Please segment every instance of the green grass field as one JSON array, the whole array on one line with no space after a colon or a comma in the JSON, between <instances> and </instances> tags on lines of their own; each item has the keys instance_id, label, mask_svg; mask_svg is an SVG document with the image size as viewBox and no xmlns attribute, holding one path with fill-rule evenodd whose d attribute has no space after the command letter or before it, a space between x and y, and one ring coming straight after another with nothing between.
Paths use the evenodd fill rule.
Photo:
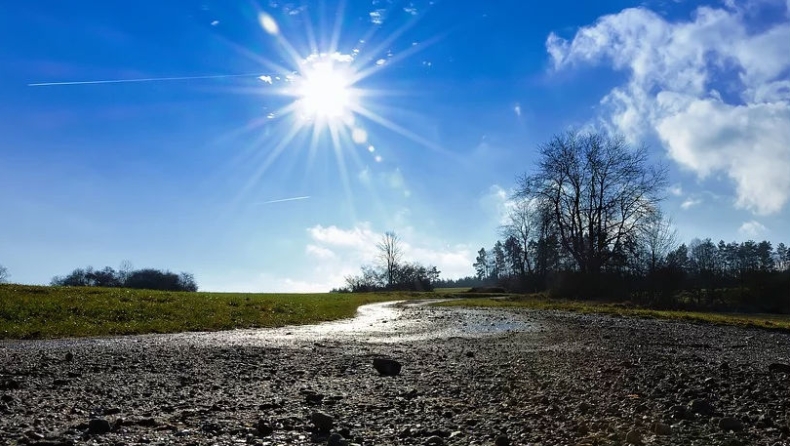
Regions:
<instances>
[{"instance_id":1,"label":"green grass field","mask_svg":"<svg viewBox=\"0 0 790 446\"><path fill-rule=\"evenodd\" d=\"M485 297L475 297L440 303L435 305L451 306L514 308L525 308L539 310L555 310L585 313L593 313L637 317L681 320L748 327L755 327L790 331L790 315L766 314L721 313L686 311L671 311L642 308L627 304L562 300L552 299L539 295L510 295L497 298Z\"/></svg>"},{"instance_id":2,"label":"green grass field","mask_svg":"<svg viewBox=\"0 0 790 446\"><path fill-rule=\"evenodd\" d=\"M360 304L431 296L401 293L352 294L258 294L166 292L108 288L88 288L0 285L0 339L28 339L200 331L306 324L352 317Z\"/></svg>"}]
</instances>

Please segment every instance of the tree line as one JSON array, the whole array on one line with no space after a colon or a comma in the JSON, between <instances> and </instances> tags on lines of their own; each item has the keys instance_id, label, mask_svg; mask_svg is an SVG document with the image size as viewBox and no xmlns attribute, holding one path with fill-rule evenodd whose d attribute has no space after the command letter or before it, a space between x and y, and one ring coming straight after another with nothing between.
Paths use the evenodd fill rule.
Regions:
<instances>
[{"instance_id":1,"label":"tree line","mask_svg":"<svg viewBox=\"0 0 790 446\"><path fill-rule=\"evenodd\" d=\"M195 292L199 289L193 274L184 272L178 274L167 271L149 268L133 270L129 262L123 262L118 271L108 266L102 269L95 269L91 267L79 268L64 276L55 276L51 281L51 286L67 286L121 288L143 289L169 291L182 291Z\"/></svg>"},{"instance_id":2,"label":"tree line","mask_svg":"<svg viewBox=\"0 0 790 446\"><path fill-rule=\"evenodd\" d=\"M440 272L435 266L426 266L413 262L404 261L403 254L402 242L395 232L386 232L377 244L378 255L376 264L362 267L360 275L352 275L345 278L346 286L341 288L332 290L332 292L362 292L385 291L432 291L439 278Z\"/></svg>"},{"instance_id":3,"label":"tree line","mask_svg":"<svg viewBox=\"0 0 790 446\"><path fill-rule=\"evenodd\" d=\"M540 148L540 160L534 173L519 178L508 220L501 230L501 238L490 249L481 248L473 265L478 283L501 286L513 291L526 292L548 291L559 296L587 299L601 298L638 300L654 306L678 307L734 308L758 311L790 311L790 250L781 242L774 248L769 241L714 242L710 239L695 239L689 244L678 244L676 232L659 207L666 184L664 168L650 164L645 147L630 147L621 139L595 134L571 133L556 136Z\"/></svg>"}]
</instances>

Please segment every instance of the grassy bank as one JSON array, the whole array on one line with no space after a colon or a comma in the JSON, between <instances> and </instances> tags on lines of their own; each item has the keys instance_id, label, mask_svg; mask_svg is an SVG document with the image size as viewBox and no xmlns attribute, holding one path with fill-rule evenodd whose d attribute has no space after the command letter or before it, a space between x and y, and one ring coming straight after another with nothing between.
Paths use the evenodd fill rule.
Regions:
<instances>
[{"instance_id":1,"label":"grassy bank","mask_svg":"<svg viewBox=\"0 0 790 446\"><path fill-rule=\"evenodd\" d=\"M358 306L369 303L412 298L417 295L386 293L356 294L260 294L161 292L157 291L105 288L85 288L0 285L0 339L27 339L216 330L239 328L268 327L313 323L350 317L354 315Z\"/></svg>"},{"instance_id":2,"label":"grassy bank","mask_svg":"<svg viewBox=\"0 0 790 446\"><path fill-rule=\"evenodd\" d=\"M592 313L649 318L654 318L693 321L747 327L754 327L785 330L790 332L790 315L762 314L723 313L657 310L625 304L561 300L553 299L538 295L514 295L500 298L482 297L474 297L441 303L436 305L452 306L515 308L524 308L540 310L555 310L585 313Z\"/></svg>"}]
</instances>

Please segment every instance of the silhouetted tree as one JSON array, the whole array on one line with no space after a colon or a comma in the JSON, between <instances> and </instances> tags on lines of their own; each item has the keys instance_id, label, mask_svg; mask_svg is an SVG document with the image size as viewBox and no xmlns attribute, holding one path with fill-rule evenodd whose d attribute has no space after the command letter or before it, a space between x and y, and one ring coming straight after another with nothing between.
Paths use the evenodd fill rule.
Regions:
<instances>
[{"instance_id":1,"label":"silhouetted tree","mask_svg":"<svg viewBox=\"0 0 790 446\"><path fill-rule=\"evenodd\" d=\"M337 291L365 292L387 290L431 291L435 283L439 278L440 273L435 266L425 266L415 263L410 263L401 261L402 255L401 242L394 232L386 232L377 246L379 253L378 257L379 265L375 266L363 266L361 275L345 277L346 288Z\"/></svg>"},{"instance_id":2,"label":"silhouetted tree","mask_svg":"<svg viewBox=\"0 0 790 446\"><path fill-rule=\"evenodd\" d=\"M398 268L402 255L401 242L397 235L391 231L387 231L383 236L377 247L379 251L379 258L385 268L387 285L391 286L396 283L396 276Z\"/></svg>"},{"instance_id":3,"label":"silhouetted tree","mask_svg":"<svg viewBox=\"0 0 790 446\"><path fill-rule=\"evenodd\" d=\"M611 262L621 262L628 254L629 244L634 244L645 221L657 211L665 181L665 171L649 165L646 148L630 148L622 139L596 134L567 133L554 138L540 147L541 157L537 173L520 178L516 197L534 202L539 211L550 218L552 226L556 228L562 248L574 261L577 269L586 276L596 278Z\"/></svg>"},{"instance_id":4,"label":"silhouetted tree","mask_svg":"<svg viewBox=\"0 0 790 446\"><path fill-rule=\"evenodd\" d=\"M0 266L0 283L4 283L8 280L9 274L7 268L1 265Z\"/></svg>"},{"instance_id":5,"label":"silhouetted tree","mask_svg":"<svg viewBox=\"0 0 790 446\"><path fill-rule=\"evenodd\" d=\"M476 275L478 279L483 280L488 279L490 275L489 270L489 261L487 253L485 248L481 248L478 252L475 263L473 265L476 271Z\"/></svg>"},{"instance_id":6,"label":"silhouetted tree","mask_svg":"<svg viewBox=\"0 0 790 446\"><path fill-rule=\"evenodd\" d=\"M121 287L173 291L197 291L198 287L193 275L184 272L179 275L170 272L153 269L146 269L125 272L117 271L110 267L106 267L101 270L95 270L90 266L86 268L78 268L65 276L55 276L51 281L52 286Z\"/></svg>"}]
</instances>

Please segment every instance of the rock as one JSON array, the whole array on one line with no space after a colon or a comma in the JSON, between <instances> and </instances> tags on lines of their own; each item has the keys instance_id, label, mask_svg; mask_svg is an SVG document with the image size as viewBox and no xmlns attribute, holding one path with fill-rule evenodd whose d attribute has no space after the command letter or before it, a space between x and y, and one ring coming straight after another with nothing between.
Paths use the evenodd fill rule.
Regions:
<instances>
[{"instance_id":1,"label":"rock","mask_svg":"<svg viewBox=\"0 0 790 446\"><path fill-rule=\"evenodd\" d=\"M397 376L400 372L402 367L401 363L395 360L383 358L374 358L373 363L374 368L383 376Z\"/></svg>"},{"instance_id":2,"label":"rock","mask_svg":"<svg viewBox=\"0 0 790 446\"><path fill-rule=\"evenodd\" d=\"M676 405L671 407L669 411L672 417L673 418L679 420L688 420L693 418L693 414L688 409L686 406Z\"/></svg>"},{"instance_id":3,"label":"rock","mask_svg":"<svg viewBox=\"0 0 790 446\"><path fill-rule=\"evenodd\" d=\"M111 425L107 420L103 419L91 419L88 424L88 433L91 434L98 435L105 434L111 431Z\"/></svg>"},{"instance_id":4,"label":"rock","mask_svg":"<svg viewBox=\"0 0 790 446\"><path fill-rule=\"evenodd\" d=\"M322 412L312 412L311 421L319 432L324 433L329 433L334 425L334 420L331 416L326 414Z\"/></svg>"},{"instance_id":5,"label":"rock","mask_svg":"<svg viewBox=\"0 0 790 446\"><path fill-rule=\"evenodd\" d=\"M652 429L651 429L653 433L659 436L668 436L672 434L672 430L671 425L659 422L657 422L652 424Z\"/></svg>"},{"instance_id":6,"label":"rock","mask_svg":"<svg viewBox=\"0 0 790 446\"><path fill-rule=\"evenodd\" d=\"M721 430L726 431L733 431L737 432L742 431L744 427L743 423L739 420L733 417L724 417L719 420L718 426Z\"/></svg>"},{"instance_id":7,"label":"rock","mask_svg":"<svg viewBox=\"0 0 790 446\"><path fill-rule=\"evenodd\" d=\"M790 365L782 363L773 363L768 366L768 370L773 373L790 373Z\"/></svg>"},{"instance_id":8,"label":"rock","mask_svg":"<svg viewBox=\"0 0 790 446\"><path fill-rule=\"evenodd\" d=\"M585 401L586 402L581 402L578 407L579 412L583 414L585 414L589 412L592 407L589 403Z\"/></svg>"},{"instance_id":9,"label":"rock","mask_svg":"<svg viewBox=\"0 0 790 446\"><path fill-rule=\"evenodd\" d=\"M475 357L474 356L474 352L472 351L468 351L465 353L466 357L471 358Z\"/></svg>"},{"instance_id":10,"label":"rock","mask_svg":"<svg viewBox=\"0 0 790 446\"><path fill-rule=\"evenodd\" d=\"M329 437L328 442L328 446L348 446L348 442L343 436L338 433L332 433Z\"/></svg>"},{"instance_id":11,"label":"rock","mask_svg":"<svg viewBox=\"0 0 790 446\"><path fill-rule=\"evenodd\" d=\"M401 438L408 438L412 436L412 431L410 427L406 427L399 433L398 437Z\"/></svg>"},{"instance_id":12,"label":"rock","mask_svg":"<svg viewBox=\"0 0 790 446\"><path fill-rule=\"evenodd\" d=\"M625 439L626 443L632 444L634 445L638 445L642 443L642 438L641 434L638 430L634 429L631 429L626 435Z\"/></svg>"},{"instance_id":13,"label":"rock","mask_svg":"<svg viewBox=\"0 0 790 446\"><path fill-rule=\"evenodd\" d=\"M66 353L64 358L65 360L65 361L69 362L73 361L74 357L74 356L73 352L70 351Z\"/></svg>"},{"instance_id":14,"label":"rock","mask_svg":"<svg viewBox=\"0 0 790 446\"><path fill-rule=\"evenodd\" d=\"M146 418L142 418L137 420L135 424L139 426L146 427L154 427L158 425L157 420L153 418L150 417Z\"/></svg>"},{"instance_id":15,"label":"rock","mask_svg":"<svg viewBox=\"0 0 790 446\"><path fill-rule=\"evenodd\" d=\"M715 413L713 406L707 401L703 399L696 399L691 402L690 407L692 412L696 414L707 416L713 415L714 411Z\"/></svg>"},{"instance_id":16,"label":"rock","mask_svg":"<svg viewBox=\"0 0 790 446\"><path fill-rule=\"evenodd\" d=\"M256 425L256 430L259 436L264 437L270 436L274 430L272 426L264 419L259 419Z\"/></svg>"},{"instance_id":17,"label":"rock","mask_svg":"<svg viewBox=\"0 0 790 446\"><path fill-rule=\"evenodd\" d=\"M425 443L427 445L440 446L444 445L444 441L443 438L435 435L428 438Z\"/></svg>"},{"instance_id":18,"label":"rock","mask_svg":"<svg viewBox=\"0 0 790 446\"><path fill-rule=\"evenodd\" d=\"M496 437L495 442L494 441L495 446L510 446L510 440L508 436L506 435L500 435Z\"/></svg>"},{"instance_id":19,"label":"rock","mask_svg":"<svg viewBox=\"0 0 790 446\"><path fill-rule=\"evenodd\" d=\"M4 378L0 379L0 390L13 390L18 389L21 387L19 381L9 378Z\"/></svg>"}]
</instances>

